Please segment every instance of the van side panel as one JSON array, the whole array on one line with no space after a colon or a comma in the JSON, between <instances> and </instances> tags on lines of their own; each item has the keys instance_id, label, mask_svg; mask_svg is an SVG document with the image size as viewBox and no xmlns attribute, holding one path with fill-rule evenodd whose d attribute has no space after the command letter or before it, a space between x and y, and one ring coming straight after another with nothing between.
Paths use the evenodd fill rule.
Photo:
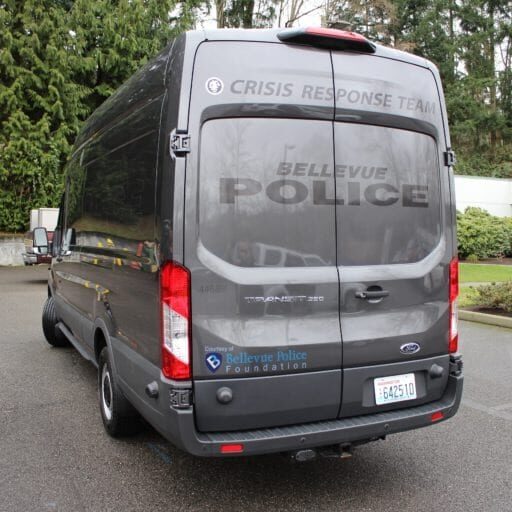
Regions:
<instances>
[{"instance_id":1,"label":"van side panel","mask_svg":"<svg viewBox=\"0 0 512 512\"><path fill-rule=\"evenodd\" d=\"M124 85L92 116L79 137L72 162L80 171L81 179L72 180L68 200L70 204L67 226L71 229L73 244L67 257L74 265L61 272L62 263L54 262L54 270L58 280L68 282L77 288L74 307L82 324L83 342L93 359L97 334L104 334L111 343L114 357L114 365L123 389L133 402L137 396L143 402L149 400L144 392L145 385L155 378L155 372L146 372L149 363L153 369L160 367L160 316L159 309L158 252L159 246L156 234L156 190L157 168L161 163L157 157L161 134L160 128L162 111L166 97L164 80L169 52L167 48ZM64 323L73 322L72 314L63 310L62 319ZM142 358L146 365L137 364Z\"/></svg>"}]
</instances>

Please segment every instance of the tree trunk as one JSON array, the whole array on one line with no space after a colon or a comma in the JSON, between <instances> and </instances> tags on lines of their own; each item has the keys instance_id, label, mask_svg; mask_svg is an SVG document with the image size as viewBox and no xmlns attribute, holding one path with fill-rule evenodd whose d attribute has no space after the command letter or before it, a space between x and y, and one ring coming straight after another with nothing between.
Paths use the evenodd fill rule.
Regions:
<instances>
[{"instance_id":1,"label":"tree trunk","mask_svg":"<svg viewBox=\"0 0 512 512\"><path fill-rule=\"evenodd\" d=\"M215 0L216 11L217 21L217 28L224 28L225 26L225 0Z\"/></svg>"},{"instance_id":2,"label":"tree trunk","mask_svg":"<svg viewBox=\"0 0 512 512\"><path fill-rule=\"evenodd\" d=\"M252 28L253 24L253 17L255 1L253 0L249 0L243 3L245 4L243 7L242 20L243 28Z\"/></svg>"}]
</instances>

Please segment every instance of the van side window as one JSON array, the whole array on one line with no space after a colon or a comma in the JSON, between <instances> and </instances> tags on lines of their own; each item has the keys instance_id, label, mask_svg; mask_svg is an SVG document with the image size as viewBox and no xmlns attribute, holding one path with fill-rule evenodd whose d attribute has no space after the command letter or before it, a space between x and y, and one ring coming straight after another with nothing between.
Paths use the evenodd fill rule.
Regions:
<instances>
[{"instance_id":1,"label":"van side window","mask_svg":"<svg viewBox=\"0 0 512 512\"><path fill-rule=\"evenodd\" d=\"M52 244L52 256L57 257L62 247L64 225L65 221L65 210L66 192L65 190L61 197L59 205L59 213L58 218L57 225L54 232Z\"/></svg>"},{"instance_id":2,"label":"van side window","mask_svg":"<svg viewBox=\"0 0 512 512\"><path fill-rule=\"evenodd\" d=\"M80 164L79 156L75 155L69 164L67 172L68 180L66 190L66 209L67 213L66 226L66 231L63 242L63 250L73 250L77 243L76 238L76 231L80 228L83 212L83 196L85 176L83 167Z\"/></svg>"},{"instance_id":3,"label":"van side window","mask_svg":"<svg viewBox=\"0 0 512 512\"><path fill-rule=\"evenodd\" d=\"M160 102L155 100L148 106L137 111L123 121L123 129L106 133L87 150L86 178L84 191L83 214L80 237L84 247L103 247L136 254L140 245L154 242L156 158L158 139L158 126ZM113 148L108 151L104 148Z\"/></svg>"}]
</instances>

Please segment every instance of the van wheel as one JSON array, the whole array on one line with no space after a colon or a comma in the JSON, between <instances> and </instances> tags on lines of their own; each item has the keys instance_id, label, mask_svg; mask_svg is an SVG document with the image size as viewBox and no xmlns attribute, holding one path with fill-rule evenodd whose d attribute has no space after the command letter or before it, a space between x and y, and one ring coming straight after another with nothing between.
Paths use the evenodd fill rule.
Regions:
<instances>
[{"instance_id":1,"label":"van wheel","mask_svg":"<svg viewBox=\"0 0 512 512\"><path fill-rule=\"evenodd\" d=\"M48 297L43 307L42 320L42 326L44 335L47 342L54 347L64 347L69 346L69 342L65 335L57 328L58 320L55 308L55 303L53 297Z\"/></svg>"},{"instance_id":2,"label":"van wheel","mask_svg":"<svg viewBox=\"0 0 512 512\"><path fill-rule=\"evenodd\" d=\"M105 346L101 351L99 359L98 380L99 402L101 415L104 426L108 434L113 437L120 437L134 434L141 430L142 423L140 417L137 412L124 396L117 383L117 380L113 372L108 349Z\"/></svg>"}]
</instances>

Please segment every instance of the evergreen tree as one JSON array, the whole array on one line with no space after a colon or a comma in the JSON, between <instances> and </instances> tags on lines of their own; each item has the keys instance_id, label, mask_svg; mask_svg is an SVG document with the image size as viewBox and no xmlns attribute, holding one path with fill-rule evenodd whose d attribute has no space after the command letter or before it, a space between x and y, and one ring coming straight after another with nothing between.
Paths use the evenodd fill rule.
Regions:
<instances>
[{"instance_id":1,"label":"evergreen tree","mask_svg":"<svg viewBox=\"0 0 512 512\"><path fill-rule=\"evenodd\" d=\"M155 55L177 34L192 27L195 19L195 9L200 5L199 1L191 0L180 2L173 0L75 0L70 16L69 26L72 34L72 79L89 90L85 105L89 114L94 110L151 57Z\"/></svg>"},{"instance_id":2,"label":"evergreen tree","mask_svg":"<svg viewBox=\"0 0 512 512\"><path fill-rule=\"evenodd\" d=\"M0 231L16 231L24 229L28 223L30 208L58 206L63 183L62 171L74 139L82 122L136 70L166 45L173 36L193 25L197 8L203 3L199 0L1 0L0 8Z\"/></svg>"},{"instance_id":3,"label":"evergreen tree","mask_svg":"<svg viewBox=\"0 0 512 512\"><path fill-rule=\"evenodd\" d=\"M81 88L69 80L69 61L67 49L69 35L66 29L65 20L67 9L63 3L56 0L4 0L0 6L0 230L21 230L26 226L31 208L57 205L62 187L61 170L69 150L69 145L78 129L80 115L84 112L81 103Z\"/></svg>"},{"instance_id":4,"label":"evergreen tree","mask_svg":"<svg viewBox=\"0 0 512 512\"><path fill-rule=\"evenodd\" d=\"M215 5L217 16L217 28L259 28L272 26L276 13L276 4L278 0L260 0L257 2L254 0L215 0Z\"/></svg>"}]
</instances>

